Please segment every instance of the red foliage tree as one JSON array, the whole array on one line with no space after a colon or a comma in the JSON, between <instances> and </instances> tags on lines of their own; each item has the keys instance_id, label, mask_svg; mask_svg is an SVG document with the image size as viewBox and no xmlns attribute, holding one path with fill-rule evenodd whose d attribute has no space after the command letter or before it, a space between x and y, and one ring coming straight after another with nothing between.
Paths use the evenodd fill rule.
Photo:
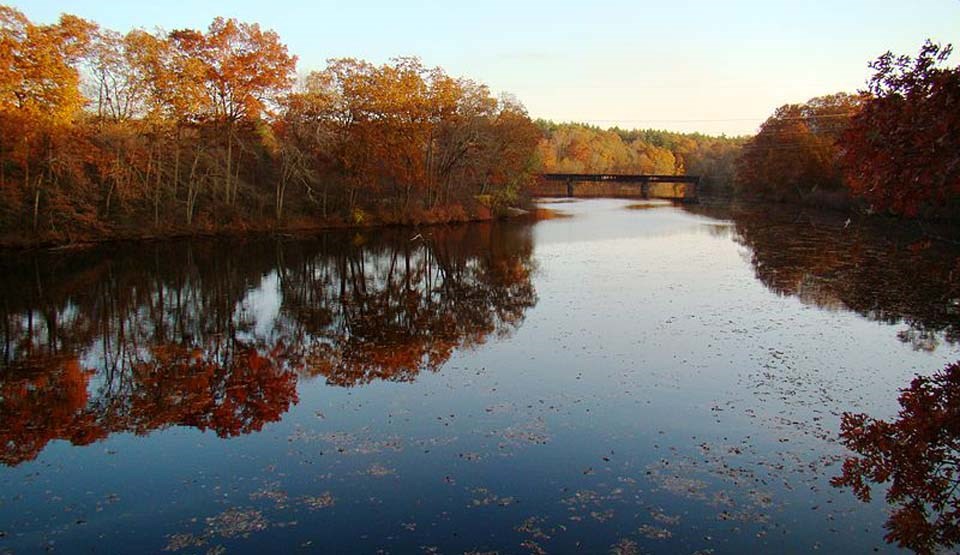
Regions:
<instances>
[{"instance_id":1,"label":"red foliage tree","mask_svg":"<svg viewBox=\"0 0 960 555\"><path fill-rule=\"evenodd\" d=\"M895 56L889 51L870 64L875 73L869 83L869 92L873 97L853 120L842 138L842 162L849 187L856 194L863 197L877 210L887 210L899 215L915 216L925 209L939 208L946 204L956 204L960 196L960 67L950 68L941 67L951 53L951 45L943 47L927 40L916 59L906 56Z\"/></svg>"}]
</instances>

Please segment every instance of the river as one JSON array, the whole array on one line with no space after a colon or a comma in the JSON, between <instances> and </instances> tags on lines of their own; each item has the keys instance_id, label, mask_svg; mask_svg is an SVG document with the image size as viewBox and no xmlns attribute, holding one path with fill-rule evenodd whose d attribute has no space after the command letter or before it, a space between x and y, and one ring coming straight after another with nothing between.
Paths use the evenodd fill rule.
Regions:
<instances>
[{"instance_id":1,"label":"river","mask_svg":"<svg viewBox=\"0 0 960 555\"><path fill-rule=\"evenodd\" d=\"M0 263L0 552L345 553L581 553L894 552L883 539L889 510L879 489L869 504L830 484L848 453L836 438L845 411L895 418L899 393L915 374L930 375L960 357L960 248L928 238L908 224L880 223L759 205L678 206L642 201L596 199L548 203L558 217L537 222L334 232L308 237L261 237L121 243L80 250L6 252Z\"/></svg>"}]
</instances>

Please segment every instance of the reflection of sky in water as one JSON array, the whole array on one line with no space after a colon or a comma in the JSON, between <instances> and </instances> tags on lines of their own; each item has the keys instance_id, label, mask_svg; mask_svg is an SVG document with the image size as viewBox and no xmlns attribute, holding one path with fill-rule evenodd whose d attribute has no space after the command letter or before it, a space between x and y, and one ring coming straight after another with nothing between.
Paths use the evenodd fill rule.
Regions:
<instances>
[{"instance_id":1,"label":"reflection of sky in water","mask_svg":"<svg viewBox=\"0 0 960 555\"><path fill-rule=\"evenodd\" d=\"M58 551L183 549L184 554L223 545L231 552L314 550L321 552L456 552L494 550L505 552L607 552L614 546L656 552L837 551L893 550L882 542L883 505L862 505L827 484L843 453L833 440L841 412L852 409L887 417L895 411L897 391L917 372L927 374L960 356L958 346L943 342L933 351L918 351L896 338L904 324L887 325L844 310L825 310L801 297L773 293L755 277L748 248L732 240L730 224L670 206L625 211L626 200L592 200L549 205L574 217L543 221L533 226L536 302L513 335L455 351L438 373L423 372L411 384L379 381L355 388L328 387L322 377L300 379L299 402L282 419L259 432L227 440L180 426L140 436L123 432L83 448L55 441L33 462L0 470L0 545L30 551L55 542ZM274 333L282 301L277 271L270 271L240 302L245 320L256 322L244 338L265 338Z\"/></svg>"},{"instance_id":2,"label":"reflection of sky in water","mask_svg":"<svg viewBox=\"0 0 960 555\"><path fill-rule=\"evenodd\" d=\"M544 203L544 207L572 216L571 218L559 218L541 222L534 228L537 246L560 242L597 241L615 239L663 238L677 234L700 231L703 224L718 224L715 220L687 213L666 203L656 201L644 203L652 207L645 210L630 210L624 208L644 202L609 199L594 199L586 201L555 203Z\"/></svg>"},{"instance_id":3,"label":"reflection of sky in water","mask_svg":"<svg viewBox=\"0 0 960 555\"><path fill-rule=\"evenodd\" d=\"M255 323L253 331L253 337L268 337L274 326L274 322L279 314L281 302L278 274L275 270L264 277L261 283L254 289L248 292L245 299L241 303L241 313L248 315Z\"/></svg>"}]
</instances>

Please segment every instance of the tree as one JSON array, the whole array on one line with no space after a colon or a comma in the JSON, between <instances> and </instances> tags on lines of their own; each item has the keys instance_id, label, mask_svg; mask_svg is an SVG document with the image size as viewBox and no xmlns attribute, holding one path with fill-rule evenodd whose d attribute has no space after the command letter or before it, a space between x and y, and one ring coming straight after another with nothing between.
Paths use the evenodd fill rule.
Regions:
<instances>
[{"instance_id":1,"label":"tree","mask_svg":"<svg viewBox=\"0 0 960 555\"><path fill-rule=\"evenodd\" d=\"M356 207L362 192L376 199L365 207L396 221L464 216L463 205L476 204L476 198L516 201L516 191L533 172L533 152L540 134L518 102L492 98L487 87L469 80L450 77L440 68L426 69L417 58L401 58L379 66L352 59L329 60L326 70L309 74L302 90L286 98L283 135L298 143L297 151L310 152L319 164L314 174L321 184L307 187L308 191L321 190L325 213L330 189L337 188L350 215L362 218L364 208ZM514 193L497 196L512 188ZM291 163L297 159L291 148Z\"/></svg>"},{"instance_id":2,"label":"tree","mask_svg":"<svg viewBox=\"0 0 960 555\"><path fill-rule=\"evenodd\" d=\"M236 203L240 169L235 165L234 148L237 141L237 123L257 120L292 83L297 57L289 55L276 32L261 30L258 24L249 24L219 17L214 19L205 35L189 30L172 32L169 36L181 53L180 60L199 64L195 71L202 72L206 96L198 107L201 111L195 116L202 121L209 121L218 125L226 139L226 150L223 171L223 184L224 200L228 205Z\"/></svg>"},{"instance_id":3,"label":"tree","mask_svg":"<svg viewBox=\"0 0 960 555\"><path fill-rule=\"evenodd\" d=\"M915 216L927 210L942 213L946 206L955 213L960 195L960 109L960 67L943 67L952 50L950 45L943 47L927 40L916 58L885 53L869 65L874 71L867 92L872 96L843 135L843 164L846 177L853 192L865 199L876 209L907 216Z\"/></svg>"},{"instance_id":4,"label":"tree","mask_svg":"<svg viewBox=\"0 0 960 555\"><path fill-rule=\"evenodd\" d=\"M64 134L64 129L78 113L84 102L80 89L80 77L76 65L86 51L95 25L75 16L63 15L55 25L33 25L20 11L0 5L0 61L4 67L0 72L0 157L6 163L0 164L0 187L15 211L25 204L30 206L32 229L39 229L42 194L45 190L55 200L65 179L63 172L73 168L55 152L56 139ZM11 172L19 178L19 191L9 191L8 176Z\"/></svg>"},{"instance_id":5,"label":"tree","mask_svg":"<svg viewBox=\"0 0 960 555\"><path fill-rule=\"evenodd\" d=\"M23 117L45 121L65 122L70 120L83 105L83 99L79 89L80 77L75 65L86 51L95 25L75 16L63 15L56 25L33 25L21 12L6 6L0 6L0 60L4 68L0 72L0 113L18 112Z\"/></svg>"},{"instance_id":6,"label":"tree","mask_svg":"<svg viewBox=\"0 0 960 555\"><path fill-rule=\"evenodd\" d=\"M127 121L144 115L147 94L145 68L134 63L135 50L142 44L139 40L139 32L132 32L125 36L111 30L100 30L94 34L87 58L88 69L92 77L92 89L89 94L96 107L95 112L98 118L119 121Z\"/></svg>"},{"instance_id":7,"label":"tree","mask_svg":"<svg viewBox=\"0 0 960 555\"><path fill-rule=\"evenodd\" d=\"M515 203L519 194L532 178L534 170L534 158L531 154L536 147L541 137L539 130L531 121L522 105L508 98L500 99L497 116L493 120L486 148L487 173L488 179L482 183L481 193L493 194L494 204L507 206Z\"/></svg>"},{"instance_id":8,"label":"tree","mask_svg":"<svg viewBox=\"0 0 960 555\"><path fill-rule=\"evenodd\" d=\"M843 191L843 182L840 167L840 152L837 141L850 119L860 108L862 100L859 96L842 93L814 98L803 104L790 104L779 107L762 125L757 135L746 142L741 155L736 163L736 182L739 193L777 200L801 199L820 190Z\"/></svg>"}]
</instances>

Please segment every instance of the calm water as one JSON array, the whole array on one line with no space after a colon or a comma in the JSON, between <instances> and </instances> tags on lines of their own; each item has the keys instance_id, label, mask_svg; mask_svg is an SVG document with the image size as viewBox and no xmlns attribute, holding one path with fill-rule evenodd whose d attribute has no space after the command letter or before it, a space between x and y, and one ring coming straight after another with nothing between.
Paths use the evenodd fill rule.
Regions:
<instances>
[{"instance_id":1,"label":"calm water","mask_svg":"<svg viewBox=\"0 0 960 555\"><path fill-rule=\"evenodd\" d=\"M836 441L840 415L849 410L886 418L896 414L898 393L915 373L929 374L960 357L960 251L904 230L755 207L678 207L614 200L552 204L570 216L541 222L331 234L310 238L175 241L77 251L4 253L0 269L0 551L232 553L256 552L513 553L678 553L894 551L883 539L887 509L879 498L867 505L829 484L846 452Z\"/></svg>"}]
</instances>

